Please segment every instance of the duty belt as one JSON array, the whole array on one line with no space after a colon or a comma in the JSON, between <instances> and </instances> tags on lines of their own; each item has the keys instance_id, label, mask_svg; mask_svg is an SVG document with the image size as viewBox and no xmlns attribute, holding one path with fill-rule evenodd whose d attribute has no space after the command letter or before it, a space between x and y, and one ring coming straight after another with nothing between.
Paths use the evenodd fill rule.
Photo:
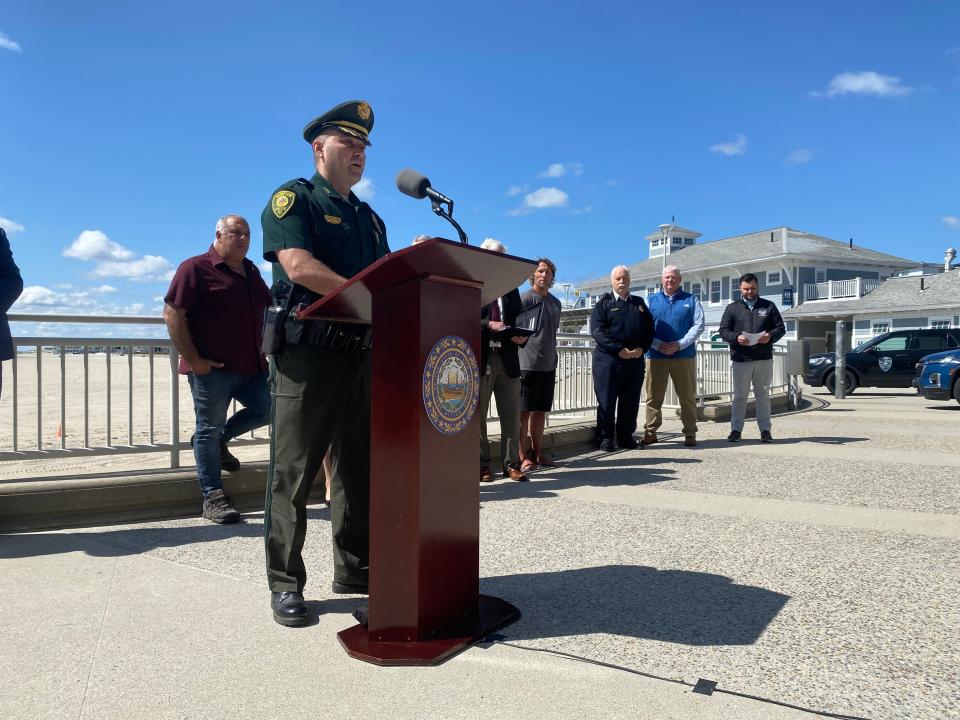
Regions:
<instances>
[{"instance_id":1,"label":"duty belt","mask_svg":"<svg viewBox=\"0 0 960 720\"><path fill-rule=\"evenodd\" d=\"M371 338L372 332L369 326L329 321L305 320L299 337L293 344L309 345L354 351L366 350L371 347Z\"/></svg>"}]
</instances>

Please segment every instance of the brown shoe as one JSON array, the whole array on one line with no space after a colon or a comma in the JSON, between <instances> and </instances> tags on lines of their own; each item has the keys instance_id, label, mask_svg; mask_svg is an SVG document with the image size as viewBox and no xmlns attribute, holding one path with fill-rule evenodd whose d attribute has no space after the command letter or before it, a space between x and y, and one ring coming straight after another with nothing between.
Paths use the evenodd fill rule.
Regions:
<instances>
[{"instance_id":1,"label":"brown shoe","mask_svg":"<svg viewBox=\"0 0 960 720\"><path fill-rule=\"evenodd\" d=\"M684 446L689 447L696 447L697 443L695 436L691 435L686 435L684 441Z\"/></svg>"},{"instance_id":2,"label":"brown shoe","mask_svg":"<svg viewBox=\"0 0 960 720\"><path fill-rule=\"evenodd\" d=\"M491 471L489 467L483 467L481 470L480 481L481 483L492 482L494 479Z\"/></svg>"},{"instance_id":3,"label":"brown shoe","mask_svg":"<svg viewBox=\"0 0 960 720\"><path fill-rule=\"evenodd\" d=\"M641 440L641 444L646 446L651 445L659 441L656 432L646 432Z\"/></svg>"},{"instance_id":4,"label":"brown shoe","mask_svg":"<svg viewBox=\"0 0 960 720\"><path fill-rule=\"evenodd\" d=\"M520 482L528 481L528 477L524 473L517 469L512 467L509 467L504 471L503 476L512 480Z\"/></svg>"}]
</instances>

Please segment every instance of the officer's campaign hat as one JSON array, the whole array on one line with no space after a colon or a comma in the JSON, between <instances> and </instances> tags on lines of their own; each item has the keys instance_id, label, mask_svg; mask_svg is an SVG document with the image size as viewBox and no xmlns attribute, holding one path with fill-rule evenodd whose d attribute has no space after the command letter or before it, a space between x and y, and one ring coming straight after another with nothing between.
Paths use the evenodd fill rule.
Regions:
<instances>
[{"instance_id":1,"label":"officer's campaign hat","mask_svg":"<svg viewBox=\"0 0 960 720\"><path fill-rule=\"evenodd\" d=\"M371 145L368 136L374 124L374 114L369 104L364 101L357 100L346 102L336 106L324 114L309 122L305 127L303 133L304 139L310 144L325 129L332 128L342 133L362 140L367 146Z\"/></svg>"}]
</instances>

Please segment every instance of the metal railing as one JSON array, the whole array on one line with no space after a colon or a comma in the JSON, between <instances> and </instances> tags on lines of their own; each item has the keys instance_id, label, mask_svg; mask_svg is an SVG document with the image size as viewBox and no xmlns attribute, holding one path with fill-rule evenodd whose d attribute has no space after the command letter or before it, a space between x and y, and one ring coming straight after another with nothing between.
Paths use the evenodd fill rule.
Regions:
<instances>
[{"instance_id":1,"label":"metal railing","mask_svg":"<svg viewBox=\"0 0 960 720\"><path fill-rule=\"evenodd\" d=\"M14 322L55 323L73 331L91 332L89 325L107 324L128 329L132 326L161 326L162 331L141 337L79 337L71 335L26 336L14 333L15 357L4 365L9 368L0 402L0 461L166 452L170 469L180 467L180 451L190 446L180 438L190 437L195 423L193 413L181 413L181 406L193 407L186 377L178 374L179 355L172 345L162 317L11 314L7 318ZM244 440L265 443L269 438L250 433Z\"/></svg>"},{"instance_id":2,"label":"metal railing","mask_svg":"<svg viewBox=\"0 0 960 720\"><path fill-rule=\"evenodd\" d=\"M859 298L880 286L882 281L875 279L867 279L858 277L846 280L811 283L804 284L804 292L803 296L804 302L814 300L849 298Z\"/></svg>"},{"instance_id":3,"label":"metal railing","mask_svg":"<svg viewBox=\"0 0 960 720\"><path fill-rule=\"evenodd\" d=\"M145 452L167 452L171 469L180 467L179 452L189 445L179 439L188 437L194 424L190 391L185 376L178 375L178 356L159 317L10 314L10 321L74 324L158 325L164 328L162 337L127 337L13 336L19 354L4 366L10 368L0 401L0 461L61 457L78 457ZM590 414L596 407L592 373L593 339L588 335L561 333L558 337L558 365L553 409L548 418ZM730 402L729 350L700 341L697 348L698 404ZM784 346L774 346L774 374L771 392L786 392L790 384ZM668 408L680 407L671 383L663 405ZM252 432L249 437L254 442L267 442L268 429L262 429L260 438ZM498 420L494 401L487 419ZM192 410L180 412L184 405Z\"/></svg>"}]
</instances>

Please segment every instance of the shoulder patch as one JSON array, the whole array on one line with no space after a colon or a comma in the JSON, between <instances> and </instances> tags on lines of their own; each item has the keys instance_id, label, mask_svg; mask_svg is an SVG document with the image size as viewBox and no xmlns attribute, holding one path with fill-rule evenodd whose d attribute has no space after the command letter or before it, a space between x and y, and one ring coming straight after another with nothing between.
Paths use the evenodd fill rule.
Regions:
<instances>
[{"instance_id":1,"label":"shoulder patch","mask_svg":"<svg viewBox=\"0 0 960 720\"><path fill-rule=\"evenodd\" d=\"M342 224L342 218L338 216L332 215L324 215L325 221L331 224Z\"/></svg>"},{"instance_id":2,"label":"shoulder patch","mask_svg":"<svg viewBox=\"0 0 960 720\"><path fill-rule=\"evenodd\" d=\"M295 193L288 190L280 190L275 193L271 201L271 209L277 219L282 219L289 211L293 207L296 197Z\"/></svg>"}]
</instances>

